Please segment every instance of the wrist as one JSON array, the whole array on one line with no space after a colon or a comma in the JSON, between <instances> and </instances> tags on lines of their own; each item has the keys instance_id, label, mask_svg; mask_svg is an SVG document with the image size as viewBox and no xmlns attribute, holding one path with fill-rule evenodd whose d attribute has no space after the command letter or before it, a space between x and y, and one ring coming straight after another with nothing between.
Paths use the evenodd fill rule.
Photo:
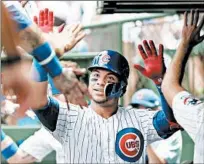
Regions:
<instances>
[{"instance_id":1,"label":"wrist","mask_svg":"<svg viewBox=\"0 0 204 164\"><path fill-rule=\"evenodd\" d=\"M157 86L161 86L163 79L163 77L159 77L161 78L153 79L153 81Z\"/></svg>"},{"instance_id":2,"label":"wrist","mask_svg":"<svg viewBox=\"0 0 204 164\"><path fill-rule=\"evenodd\" d=\"M181 47L184 49L184 52L187 52L193 48L192 43L191 45L189 40L181 39L181 41L179 45Z\"/></svg>"}]
</instances>

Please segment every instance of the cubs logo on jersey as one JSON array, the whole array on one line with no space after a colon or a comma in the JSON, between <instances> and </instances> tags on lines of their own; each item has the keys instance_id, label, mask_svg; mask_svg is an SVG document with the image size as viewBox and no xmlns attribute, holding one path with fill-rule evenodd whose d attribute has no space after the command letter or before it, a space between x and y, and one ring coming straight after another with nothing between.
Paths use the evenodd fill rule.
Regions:
<instances>
[{"instance_id":1,"label":"cubs logo on jersey","mask_svg":"<svg viewBox=\"0 0 204 164\"><path fill-rule=\"evenodd\" d=\"M187 96L180 97L184 100L183 101L184 104L189 106L201 104L203 102L198 99L190 95L190 96L185 97Z\"/></svg>"},{"instance_id":2,"label":"cubs logo on jersey","mask_svg":"<svg viewBox=\"0 0 204 164\"><path fill-rule=\"evenodd\" d=\"M138 129L134 128L126 128L124 129L123 129L117 133L115 146L116 152L116 153L119 157L125 161L130 162L136 162L141 156L143 151L144 145L144 139L142 134Z\"/></svg>"}]
</instances>

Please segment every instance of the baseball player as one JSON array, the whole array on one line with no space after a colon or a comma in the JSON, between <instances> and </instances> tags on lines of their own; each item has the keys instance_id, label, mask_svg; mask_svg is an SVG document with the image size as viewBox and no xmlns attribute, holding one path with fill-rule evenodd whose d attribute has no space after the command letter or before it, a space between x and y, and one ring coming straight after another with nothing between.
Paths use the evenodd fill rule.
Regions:
<instances>
[{"instance_id":1,"label":"baseball player","mask_svg":"<svg viewBox=\"0 0 204 164\"><path fill-rule=\"evenodd\" d=\"M118 106L118 100L125 93L129 74L129 66L127 60L120 53L110 50L102 52L95 56L89 69L91 73L89 80L89 91L92 97L89 107L82 107L78 105L70 104L68 110L66 104L49 97L46 102L41 104L48 104L40 108L32 107L40 120L44 125L62 145L65 156L65 163L128 163L132 162L137 163L144 163L145 159L146 145L162 138L166 138L175 132L176 130L172 128L163 111L131 110L125 110L125 108ZM145 40L144 45L146 50L147 46L151 50L151 55L146 56L150 61L159 63L158 65L152 64L158 68L158 70L152 69L148 72L150 75L154 75L154 80L159 86L163 75L163 62L162 58L163 52L163 47L160 45L159 55L155 54L156 50L152 41L150 41L151 48ZM39 97L47 97L47 95L45 94ZM46 82L41 82L45 84Z\"/></svg>"},{"instance_id":2,"label":"baseball player","mask_svg":"<svg viewBox=\"0 0 204 164\"><path fill-rule=\"evenodd\" d=\"M154 93L155 92L150 89L148 89L144 88L139 90L134 93L131 99L130 105L135 108L144 109L150 108L148 109L152 110L158 110L158 108L160 105L160 99L158 95Z\"/></svg>"},{"instance_id":3,"label":"baseball player","mask_svg":"<svg viewBox=\"0 0 204 164\"><path fill-rule=\"evenodd\" d=\"M184 23L182 31L182 36L181 41L175 55L169 68L166 74L162 85L162 89L165 96L169 104L172 108L176 119L181 126L187 131L189 135L195 143L194 159L194 163L204 163L204 102L203 102L184 89L181 84L183 76L186 63L191 51L195 45L203 41L204 35L200 35L201 30L204 24L204 16L202 16L200 23L198 23L199 17L199 10L191 10L190 17L186 11L184 17Z\"/></svg>"}]
</instances>

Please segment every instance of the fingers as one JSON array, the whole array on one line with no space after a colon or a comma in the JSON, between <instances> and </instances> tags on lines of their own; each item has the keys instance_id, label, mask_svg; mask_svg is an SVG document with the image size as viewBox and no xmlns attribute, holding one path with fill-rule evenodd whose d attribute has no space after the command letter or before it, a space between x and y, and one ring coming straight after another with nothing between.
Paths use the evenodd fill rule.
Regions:
<instances>
[{"instance_id":1,"label":"fingers","mask_svg":"<svg viewBox=\"0 0 204 164\"><path fill-rule=\"evenodd\" d=\"M67 26L67 30L71 32L71 33L75 33L74 32L77 28L79 24L72 24L74 25Z\"/></svg>"},{"instance_id":2,"label":"fingers","mask_svg":"<svg viewBox=\"0 0 204 164\"><path fill-rule=\"evenodd\" d=\"M194 20L194 21L193 23L196 27L198 22L199 16L199 10L197 9L196 8Z\"/></svg>"},{"instance_id":3,"label":"fingers","mask_svg":"<svg viewBox=\"0 0 204 164\"><path fill-rule=\"evenodd\" d=\"M44 11L44 25L48 25L48 12L49 12L48 8L45 8Z\"/></svg>"},{"instance_id":4,"label":"fingers","mask_svg":"<svg viewBox=\"0 0 204 164\"><path fill-rule=\"evenodd\" d=\"M184 26L187 26L187 17L188 15L187 10L184 14Z\"/></svg>"},{"instance_id":5,"label":"fingers","mask_svg":"<svg viewBox=\"0 0 204 164\"><path fill-rule=\"evenodd\" d=\"M190 25L193 25L194 19L194 10L191 10L190 19Z\"/></svg>"},{"instance_id":6,"label":"fingers","mask_svg":"<svg viewBox=\"0 0 204 164\"><path fill-rule=\"evenodd\" d=\"M163 49L164 49L162 44L160 44L159 47L159 58L162 59L163 59Z\"/></svg>"},{"instance_id":7,"label":"fingers","mask_svg":"<svg viewBox=\"0 0 204 164\"><path fill-rule=\"evenodd\" d=\"M72 68L76 68L80 66L75 62L71 61L60 61L60 62L64 68L70 68L71 67Z\"/></svg>"},{"instance_id":8,"label":"fingers","mask_svg":"<svg viewBox=\"0 0 204 164\"><path fill-rule=\"evenodd\" d=\"M53 32L54 22L54 13L51 11L49 11L48 23L50 31L51 32Z\"/></svg>"},{"instance_id":9,"label":"fingers","mask_svg":"<svg viewBox=\"0 0 204 164\"><path fill-rule=\"evenodd\" d=\"M149 42L152 54L152 56L157 56L157 53L154 42L151 40Z\"/></svg>"},{"instance_id":10,"label":"fingers","mask_svg":"<svg viewBox=\"0 0 204 164\"><path fill-rule=\"evenodd\" d=\"M198 30L199 32L202 28L204 24L204 15L203 15L200 22L198 26Z\"/></svg>"},{"instance_id":11,"label":"fingers","mask_svg":"<svg viewBox=\"0 0 204 164\"><path fill-rule=\"evenodd\" d=\"M142 55L143 60L144 60L148 57L147 56L142 46L142 45L139 44L138 47L141 57Z\"/></svg>"},{"instance_id":12,"label":"fingers","mask_svg":"<svg viewBox=\"0 0 204 164\"><path fill-rule=\"evenodd\" d=\"M146 40L144 40L143 43L145 50L148 56L152 56L152 53L150 48Z\"/></svg>"},{"instance_id":13,"label":"fingers","mask_svg":"<svg viewBox=\"0 0 204 164\"><path fill-rule=\"evenodd\" d=\"M76 104L82 106L88 106L88 105L85 99L85 94L82 92L86 92L85 88L82 87L84 86L79 86L79 82L77 83L76 84L74 87L71 88L73 89L69 90L68 96L69 102L74 103L72 104Z\"/></svg>"},{"instance_id":14,"label":"fingers","mask_svg":"<svg viewBox=\"0 0 204 164\"><path fill-rule=\"evenodd\" d=\"M73 72L77 75L80 76L85 74L86 73L86 69L84 68L75 68L74 70L73 68Z\"/></svg>"},{"instance_id":15,"label":"fingers","mask_svg":"<svg viewBox=\"0 0 204 164\"><path fill-rule=\"evenodd\" d=\"M79 32L76 38L76 43L77 43L83 39L86 35L87 34L83 31L82 31L80 32Z\"/></svg>"},{"instance_id":16,"label":"fingers","mask_svg":"<svg viewBox=\"0 0 204 164\"><path fill-rule=\"evenodd\" d=\"M74 35L77 35L82 29L82 25L80 24L78 24L77 27L73 32Z\"/></svg>"},{"instance_id":17,"label":"fingers","mask_svg":"<svg viewBox=\"0 0 204 164\"><path fill-rule=\"evenodd\" d=\"M154 42L151 40L149 41L149 45L148 43L145 39L143 42L143 43L145 50L144 52L144 50L142 46L143 45L138 45L138 48L142 57L144 60L149 56L151 57L152 56L157 56L157 50L156 50ZM146 50L146 54L145 52Z\"/></svg>"},{"instance_id":18,"label":"fingers","mask_svg":"<svg viewBox=\"0 0 204 164\"><path fill-rule=\"evenodd\" d=\"M78 83L78 84L81 91L86 97L87 95L89 99L90 98L91 100L91 96L89 92L86 84L81 82Z\"/></svg>"},{"instance_id":19,"label":"fingers","mask_svg":"<svg viewBox=\"0 0 204 164\"><path fill-rule=\"evenodd\" d=\"M44 25L44 11L42 9L39 14L39 27L43 27Z\"/></svg>"}]
</instances>

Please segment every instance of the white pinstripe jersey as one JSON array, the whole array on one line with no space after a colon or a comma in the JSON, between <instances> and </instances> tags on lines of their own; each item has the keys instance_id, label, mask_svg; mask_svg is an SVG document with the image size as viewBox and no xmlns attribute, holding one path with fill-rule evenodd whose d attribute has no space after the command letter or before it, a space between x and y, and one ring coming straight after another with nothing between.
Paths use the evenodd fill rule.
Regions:
<instances>
[{"instance_id":1,"label":"white pinstripe jersey","mask_svg":"<svg viewBox=\"0 0 204 164\"><path fill-rule=\"evenodd\" d=\"M56 129L53 133L56 139L60 141L63 146L63 150L65 154L65 162L68 163L130 163L128 162L137 163L145 163L146 145L161 139L158 135L156 131L153 126L152 119L155 113L154 111L138 110L133 109L131 110L127 110L120 107L115 115L107 119L104 119L93 110L89 108L80 109L79 106L70 105L70 110L68 111L65 103L60 103L60 107L58 119Z\"/></svg>"},{"instance_id":2,"label":"white pinstripe jersey","mask_svg":"<svg viewBox=\"0 0 204 164\"><path fill-rule=\"evenodd\" d=\"M204 102L202 102L198 99L194 97L189 93L185 91L182 91L177 94L174 98L173 103L173 110L175 117L178 122L188 133L195 143L194 158L194 163L204 163Z\"/></svg>"}]
</instances>

